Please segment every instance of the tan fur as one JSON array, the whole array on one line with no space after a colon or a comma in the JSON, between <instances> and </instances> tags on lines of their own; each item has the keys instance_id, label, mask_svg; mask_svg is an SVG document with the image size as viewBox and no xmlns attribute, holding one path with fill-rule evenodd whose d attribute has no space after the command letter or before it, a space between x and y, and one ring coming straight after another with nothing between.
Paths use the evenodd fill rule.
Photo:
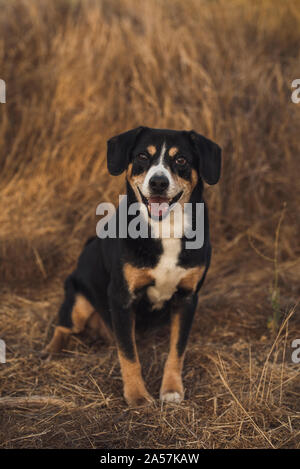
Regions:
<instances>
[{"instance_id":1,"label":"tan fur","mask_svg":"<svg viewBox=\"0 0 300 469\"><path fill-rule=\"evenodd\" d=\"M87 299L81 295L78 295L76 298L75 304L72 311L72 319L73 325L72 332L77 333L83 331L88 320L94 311L93 307Z\"/></svg>"},{"instance_id":2,"label":"tan fur","mask_svg":"<svg viewBox=\"0 0 300 469\"><path fill-rule=\"evenodd\" d=\"M132 163L130 163L127 170L127 178L128 180L131 184L132 186L132 183L136 184L140 183L141 185L144 180L145 176L145 172L138 175L133 176L132 173ZM134 190L134 187L133 188Z\"/></svg>"},{"instance_id":3,"label":"tan fur","mask_svg":"<svg viewBox=\"0 0 300 469\"><path fill-rule=\"evenodd\" d=\"M132 163L130 163L127 170L126 175L128 181L134 192L137 199L140 203L142 202L140 194L137 188L138 185L142 185L143 182L145 177L145 172L141 174L133 176L132 175Z\"/></svg>"},{"instance_id":4,"label":"tan fur","mask_svg":"<svg viewBox=\"0 0 300 469\"><path fill-rule=\"evenodd\" d=\"M99 336L107 342L109 343L113 343L114 339L112 331L108 328L98 312L95 311L91 316L88 321L87 325L90 330L90 331L95 339Z\"/></svg>"},{"instance_id":5,"label":"tan fur","mask_svg":"<svg viewBox=\"0 0 300 469\"><path fill-rule=\"evenodd\" d=\"M179 151L177 147L172 147L168 150L170 151L168 152L170 157L174 157L178 152Z\"/></svg>"},{"instance_id":6,"label":"tan fur","mask_svg":"<svg viewBox=\"0 0 300 469\"><path fill-rule=\"evenodd\" d=\"M198 175L196 170L192 168L191 175L191 181L188 181L182 178L178 175L173 174L174 181L178 188L178 191L183 190L183 194L179 201L183 209L185 202L186 204L189 200L192 192L198 182ZM127 170L127 179L131 186L134 192L137 199L140 203L142 202L140 194L137 187L142 185L144 181L146 174L145 172L136 176L132 176L132 163L130 163ZM171 147L170 151L176 148L178 151L177 147ZM172 229L172 220L171 222L171 231Z\"/></svg>"},{"instance_id":7,"label":"tan fur","mask_svg":"<svg viewBox=\"0 0 300 469\"><path fill-rule=\"evenodd\" d=\"M72 329L61 326L56 326L54 333L53 338L43 352L45 355L53 353L57 353L67 346L68 341L71 334L82 332L87 325L95 339L98 335L108 342L113 342L113 334L106 325L98 312L95 312L94 309L87 299L81 295L77 295L74 306L71 314L73 325Z\"/></svg>"},{"instance_id":8,"label":"tan fur","mask_svg":"<svg viewBox=\"0 0 300 469\"><path fill-rule=\"evenodd\" d=\"M128 263L126 263L123 268L125 278L128 285L128 288L131 293L133 293L137 290L149 284L154 280L150 272L150 269L146 268L139 268L135 267Z\"/></svg>"},{"instance_id":9,"label":"tan fur","mask_svg":"<svg viewBox=\"0 0 300 469\"><path fill-rule=\"evenodd\" d=\"M134 346L134 352L135 356L133 361L127 359L124 355L122 351L118 348L118 353L123 381L124 389L124 396L127 402L131 406L135 406L144 405L148 403L152 402L152 398L146 389L145 384L142 377L141 371L141 367L137 351L135 339L135 323L133 320L132 331L132 339Z\"/></svg>"},{"instance_id":10,"label":"tan fur","mask_svg":"<svg viewBox=\"0 0 300 469\"><path fill-rule=\"evenodd\" d=\"M171 324L170 347L168 357L164 368L164 372L163 377L160 394L162 398L164 394L168 393L172 393L177 392L183 399L183 387L181 375L184 357L183 355L180 357L178 356L177 345L179 337L180 325L180 313L176 312L172 317Z\"/></svg>"},{"instance_id":11,"label":"tan fur","mask_svg":"<svg viewBox=\"0 0 300 469\"><path fill-rule=\"evenodd\" d=\"M157 148L153 145L149 145L147 148L148 153L152 156L157 152Z\"/></svg>"},{"instance_id":12,"label":"tan fur","mask_svg":"<svg viewBox=\"0 0 300 469\"><path fill-rule=\"evenodd\" d=\"M182 178L178 175L173 175L176 184L178 188L184 191L184 193L179 202L182 205L188 202L190 198L192 192L196 185L198 181L198 175L196 170L192 168L191 175L191 181L188 181Z\"/></svg>"},{"instance_id":13,"label":"tan fur","mask_svg":"<svg viewBox=\"0 0 300 469\"><path fill-rule=\"evenodd\" d=\"M45 347L44 353L47 354L57 353L67 346L68 341L71 334L71 329L61 326L57 326L55 329L54 334L52 339L46 348Z\"/></svg>"},{"instance_id":14,"label":"tan fur","mask_svg":"<svg viewBox=\"0 0 300 469\"><path fill-rule=\"evenodd\" d=\"M196 287L202 276L205 268L204 266L198 266L192 268L188 270L187 274L181 279L178 286L183 289L188 290L195 291Z\"/></svg>"},{"instance_id":15,"label":"tan fur","mask_svg":"<svg viewBox=\"0 0 300 469\"><path fill-rule=\"evenodd\" d=\"M192 181L191 184L191 193L192 191L196 186L198 182L198 174L196 170L194 169L192 169L191 176Z\"/></svg>"}]
</instances>

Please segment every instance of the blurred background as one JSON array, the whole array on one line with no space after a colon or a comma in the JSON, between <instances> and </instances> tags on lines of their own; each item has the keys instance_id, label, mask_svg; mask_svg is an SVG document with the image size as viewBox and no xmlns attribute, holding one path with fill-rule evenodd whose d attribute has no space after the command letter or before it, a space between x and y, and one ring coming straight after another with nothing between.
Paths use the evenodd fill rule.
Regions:
<instances>
[{"instance_id":1,"label":"blurred background","mask_svg":"<svg viewBox=\"0 0 300 469\"><path fill-rule=\"evenodd\" d=\"M116 447L157 447L159 441L172 447L230 447L299 446L299 434L295 424L290 432L282 423L274 433L273 406L281 413L284 406L294 417L299 410L299 385L296 378L298 371L288 358L285 372L290 386L282 398L284 378L277 363L268 376L269 392L262 393L263 410L253 409L253 396L260 395L261 366L284 318L292 311L289 333L293 339L299 336L299 296L300 252L299 181L300 119L299 106L291 101L291 82L300 76L300 13L298 0L263 0L144 0L0 0L0 78L6 81L6 104L0 104L0 334L7 342L10 367L1 368L4 378L0 395L30 394L32 390L66 396L60 377L63 373L82 388L78 397L95 412L104 409L107 432L103 437L93 437L94 413L89 421L89 439L82 435L78 415L72 424L80 445L112 445ZM38 352L49 338L63 293L62 280L73 268L86 238L95 233L97 205L103 201L117 202L119 193L124 193L124 177L112 178L106 170L106 140L112 136L139 125L161 128L193 129L215 141L223 148L223 172L219 185L205 188L210 214L213 243L213 262L199 305L199 311L193 331L185 380L193 403L178 414L162 414L176 430L165 424L161 414L153 416L153 433L139 432L138 416L129 432L126 416L121 420L118 439L110 428L123 405L116 354L113 349L104 350L93 344L73 339L73 354L52 367L40 361ZM8 438L4 425L3 446L73 446L64 433L57 439L51 434L23 441L24 432L38 433L33 414L27 421L28 428L22 429L23 416L17 413ZM152 361L153 336L146 350L145 361L157 375L167 350L167 335L160 334L155 345L162 352L157 361ZM222 375L235 388L244 407L262 427L263 437L224 390ZM102 391L109 390L104 399L94 396L95 386L85 379L92 366L97 382L103 380ZM207 373L216 359L215 344L223 351L223 372L220 364ZM213 427L214 418L228 408L228 402L233 402L231 410L221 420L220 428ZM277 359L284 363L283 343L276 341ZM253 377L249 379L249 348L253 345L255 350L251 356ZM197 423L199 419L206 422L207 434ZM103 359L102 376L97 366L100 355ZM240 397L244 374L248 386ZM220 401L208 401L214 396L225 394ZM160 384L153 376L153 393ZM237 429L244 419L245 423L237 437ZM237 362L234 345L241 352ZM111 407L107 404L108 395L113 397ZM190 435L186 425L194 431Z\"/></svg>"}]
</instances>

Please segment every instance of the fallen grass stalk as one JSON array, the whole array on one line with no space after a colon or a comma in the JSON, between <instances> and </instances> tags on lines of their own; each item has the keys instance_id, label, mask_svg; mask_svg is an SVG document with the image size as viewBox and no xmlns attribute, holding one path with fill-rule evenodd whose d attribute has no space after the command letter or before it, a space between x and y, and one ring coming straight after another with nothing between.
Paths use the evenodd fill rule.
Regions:
<instances>
[{"instance_id":1,"label":"fallen grass stalk","mask_svg":"<svg viewBox=\"0 0 300 469\"><path fill-rule=\"evenodd\" d=\"M57 398L49 396L44 396L32 395L34 396L6 397L0 397L0 408L5 409L11 408L26 407L39 407L48 406L52 405L71 409L77 406L72 402L68 402L62 399Z\"/></svg>"}]
</instances>

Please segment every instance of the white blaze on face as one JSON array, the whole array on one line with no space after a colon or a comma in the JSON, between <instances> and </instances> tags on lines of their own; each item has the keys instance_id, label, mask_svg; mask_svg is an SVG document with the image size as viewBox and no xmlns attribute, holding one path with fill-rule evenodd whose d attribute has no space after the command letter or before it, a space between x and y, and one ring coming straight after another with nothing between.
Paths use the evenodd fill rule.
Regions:
<instances>
[{"instance_id":1,"label":"white blaze on face","mask_svg":"<svg viewBox=\"0 0 300 469\"><path fill-rule=\"evenodd\" d=\"M162 146L161 151L158 162L154 165L150 167L144 180L142 187L142 192L144 196L148 198L151 196L151 192L149 184L150 179L154 176L166 176L169 182L169 186L166 194L166 198L171 199L177 194L176 189L172 175L170 171L164 164L164 159L167 147L164 141Z\"/></svg>"}]
</instances>

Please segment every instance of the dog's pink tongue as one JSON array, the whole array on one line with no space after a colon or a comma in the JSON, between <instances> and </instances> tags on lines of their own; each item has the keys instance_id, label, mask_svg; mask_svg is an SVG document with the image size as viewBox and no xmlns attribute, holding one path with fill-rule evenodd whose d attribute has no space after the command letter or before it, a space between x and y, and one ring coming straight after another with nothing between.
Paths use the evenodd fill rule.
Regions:
<instances>
[{"instance_id":1,"label":"dog's pink tongue","mask_svg":"<svg viewBox=\"0 0 300 469\"><path fill-rule=\"evenodd\" d=\"M169 209L168 199L161 197L150 197L148 201L149 203L149 209L151 213L151 215L158 217L165 215Z\"/></svg>"}]
</instances>

